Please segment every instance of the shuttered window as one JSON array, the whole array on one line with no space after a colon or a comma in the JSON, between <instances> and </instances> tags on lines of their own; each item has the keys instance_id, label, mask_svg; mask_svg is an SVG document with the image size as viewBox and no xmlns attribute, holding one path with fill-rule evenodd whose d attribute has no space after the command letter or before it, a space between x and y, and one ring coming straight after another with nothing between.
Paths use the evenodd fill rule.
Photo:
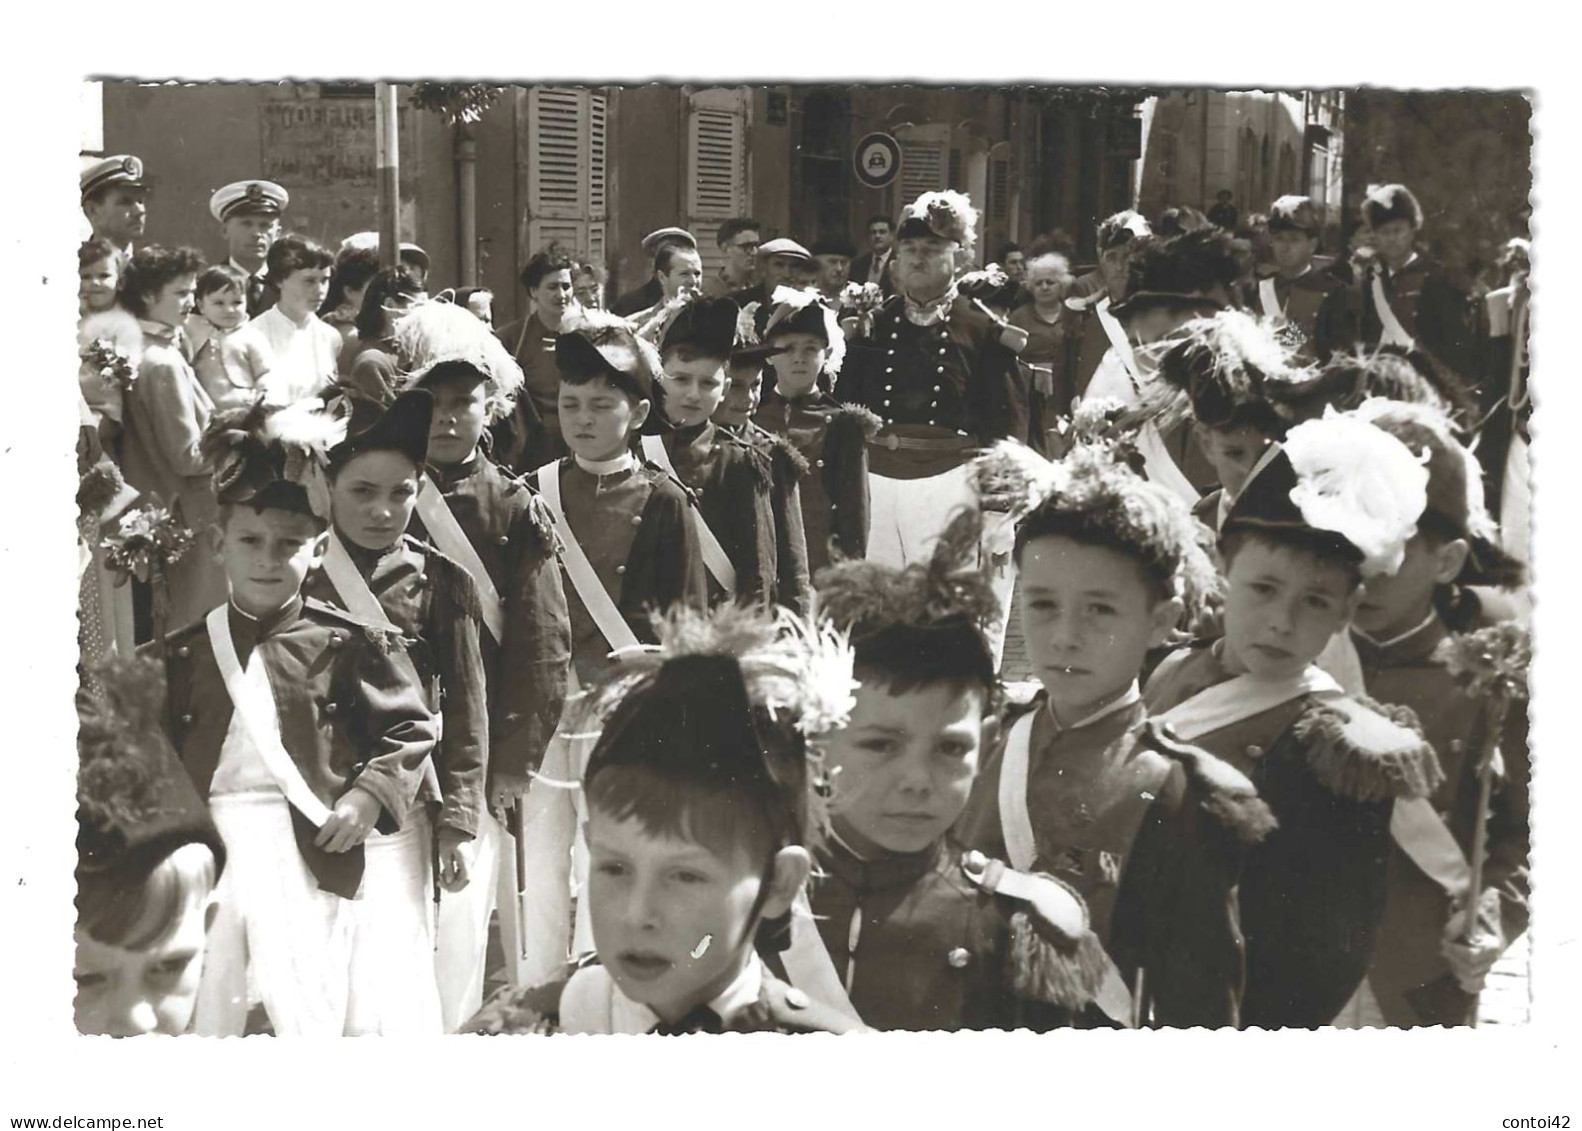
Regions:
<instances>
[{"instance_id":1,"label":"shuttered window","mask_svg":"<svg viewBox=\"0 0 1582 1131\"><path fill-rule=\"evenodd\" d=\"M991 223L1001 225L1008 223L1010 208L1010 160L1005 158L995 158L990 161L988 193L988 218Z\"/></svg>"},{"instance_id":2,"label":"shuttered window","mask_svg":"<svg viewBox=\"0 0 1582 1131\"><path fill-rule=\"evenodd\" d=\"M737 87L700 90L689 95L687 183L687 226L697 240L706 275L719 269L724 259L715 237L724 219L747 214L746 138L749 107L748 92Z\"/></svg>"},{"instance_id":3,"label":"shuttered window","mask_svg":"<svg viewBox=\"0 0 1582 1131\"><path fill-rule=\"evenodd\" d=\"M603 264L605 222L607 218L607 98L603 92L579 88L533 87L527 93L524 117L527 131L526 158L527 201L526 247L521 259L552 245L564 253Z\"/></svg>"},{"instance_id":4,"label":"shuttered window","mask_svg":"<svg viewBox=\"0 0 1582 1131\"><path fill-rule=\"evenodd\" d=\"M904 207L923 193L946 188L949 169L949 125L927 125L896 132L902 152L902 161L899 182L901 199L898 203Z\"/></svg>"}]
</instances>

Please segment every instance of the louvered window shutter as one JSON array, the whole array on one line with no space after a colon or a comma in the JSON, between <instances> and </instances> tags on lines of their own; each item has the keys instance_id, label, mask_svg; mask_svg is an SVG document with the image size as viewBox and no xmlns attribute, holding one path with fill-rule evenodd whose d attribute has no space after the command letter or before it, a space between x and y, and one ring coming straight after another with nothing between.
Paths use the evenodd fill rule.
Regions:
<instances>
[{"instance_id":1,"label":"louvered window shutter","mask_svg":"<svg viewBox=\"0 0 1582 1131\"><path fill-rule=\"evenodd\" d=\"M528 147L530 166L528 198L528 255L552 245L564 253L602 265L605 222L607 218L606 133L606 96L600 92L571 88L533 87L528 96Z\"/></svg>"},{"instance_id":2,"label":"louvered window shutter","mask_svg":"<svg viewBox=\"0 0 1582 1131\"><path fill-rule=\"evenodd\" d=\"M903 152L900 176L901 206L909 204L923 193L947 188L948 169L949 127L941 125L913 127L903 135L898 131L897 139Z\"/></svg>"},{"instance_id":3,"label":"louvered window shutter","mask_svg":"<svg viewBox=\"0 0 1582 1131\"><path fill-rule=\"evenodd\" d=\"M691 94L688 133L687 226L697 240L706 276L720 269L724 258L715 238L723 220L746 213L745 143L747 120L747 99L744 91L736 89L708 89Z\"/></svg>"},{"instance_id":4,"label":"louvered window shutter","mask_svg":"<svg viewBox=\"0 0 1582 1131\"><path fill-rule=\"evenodd\" d=\"M999 225L1007 224L1009 218L1010 184L1010 161L1004 158L995 158L990 161L989 178L989 192L988 209L990 222Z\"/></svg>"}]
</instances>

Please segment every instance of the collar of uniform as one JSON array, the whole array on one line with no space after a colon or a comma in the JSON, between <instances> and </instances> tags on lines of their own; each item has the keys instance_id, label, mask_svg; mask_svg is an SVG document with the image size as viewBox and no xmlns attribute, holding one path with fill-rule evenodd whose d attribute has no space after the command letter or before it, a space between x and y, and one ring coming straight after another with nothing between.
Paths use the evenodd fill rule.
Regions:
<instances>
[{"instance_id":1,"label":"collar of uniform","mask_svg":"<svg viewBox=\"0 0 1582 1131\"><path fill-rule=\"evenodd\" d=\"M1352 634L1362 659L1375 661L1403 661L1423 658L1430 654L1448 633L1436 609L1431 609L1427 617L1413 628L1386 640L1378 640L1356 627L1352 627Z\"/></svg>"},{"instance_id":2,"label":"collar of uniform","mask_svg":"<svg viewBox=\"0 0 1582 1131\"><path fill-rule=\"evenodd\" d=\"M637 464L636 457L629 451L623 451L621 455L609 460L597 461L588 459L576 454L572 455L576 465L585 472L600 478L633 470Z\"/></svg>"},{"instance_id":3,"label":"collar of uniform","mask_svg":"<svg viewBox=\"0 0 1582 1131\"><path fill-rule=\"evenodd\" d=\"M736 1017L759 1002L764 986L764 968L756 951L749 951L748 961L728 986L706 1004L720 1019L722 1029L728 1029ZM626 996L610 978L612 1028L616 1033L641 1034L649 1032L663 1020L649 1007Z\"/></svg>"},{"instance_id":4,"label":"collar of uniform","mask_svg":"<svg viewBox=\"0 0 1582 1131\"><path fill-rule=\"evenodd\" d=\"M239 263L232 257L228 262L230 266L239 271L250 279L261 279L267 268L267 264L260 264L256 270L249 270Z\"/></svg>"},{"instance_id":5,"label":"collar of uniform","mask_svg":"<svg viewBox=\"0 0 1582 1131\"><path fill-rule=\"evenodd\" d=\"M923 303L916 302L908 295L903 294L905 318L916 326L927 327L947 320L950 309L957 297L958 293L956 281L952 279L943 294L936 299Z\"/></svg>"},{"instance_id":6,"label":"collar of uniform","mask_svg":"<svg viewBox=\"0 0 1582 1131\"><path fill-rule=\"evenodd\" d=\"M708 419L698 424L675 428L673 433L675 446L680 447L691 447L701 444L712 435L713 422Z\"/></svg>"},{"instance_id":7,"label":"collar of uniform","mask_svg":"<svg viewBox=\"0 0 1582 1131\"><path fill-rule=\"evenodd\" d=\"M1135 678L1126 691L1114 701L1069 724L1062 724L1055 715L1052 700L1046 701L1046 708L1049 719L1060 732L1067 732L1091 726L1136 704L1141 700L1140 686Z\"/></svg>"},{"instance_id":8,"label":"collar of uniform","mask_svg":"<svg viewBox=\"0 0 1582 1131\"><path fill-rule=\"evenodd\" d=\"M859 891L880 890L908 885L932 869L945 842L944 837L917 853L903 853L882 851L876 856L865 857L834 832L830 832L819 851L820 862L833 874Z\"/></svg>"},{"instance_id":9,"label":"collar of uniform","mask_svg":"<svg viewBox=\"0 0 1582 1131\"><path fill-rule=\"evenodd\" d=\"M257 642L276 633L296 620L303 609L303 600L299 591L283 606L269 613L256 617L240 609L232 599L229 603L229 621L239 660L244 660Z\"/></svg>"},{"instance_id":10,"label":"collar of uniform","mask_svg":"<svg viewBox=\"0 0 1582 1131\"><path fill-rule=\"evenodd\" d=\"M448 490L456 484L472 476L482 469L484 458L480 451L475 449L472 456L460 463L444 467L429 465L427 469L442 490Z\"/></svg>"},{"instance_id":11,"label":"collar of uniform","mask_svg":"<svg viewBox=\"0 0 1582 1131\"><path fill-rule=\"evenodd\" d=\"M402 550L405 538L399 537L391 545L378 549L369 549L358 544L343 535L340 539L348 555L361 572L368 574L374 573L381 563Z\"/></svg>"}]
</instances>

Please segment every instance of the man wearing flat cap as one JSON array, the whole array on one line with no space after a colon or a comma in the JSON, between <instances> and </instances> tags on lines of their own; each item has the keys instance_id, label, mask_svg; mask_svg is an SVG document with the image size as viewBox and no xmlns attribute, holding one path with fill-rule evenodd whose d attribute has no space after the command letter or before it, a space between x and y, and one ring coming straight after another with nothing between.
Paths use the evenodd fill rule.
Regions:
<instances>
[{"instance_id":1,"label":"man wearing flat cap","mask_svg":"<svg viewBox=\"0 0 1582 1131\"><path fill-rule=\"evenodd\" d=\"M146 188L141 160L135 156L119 155L98 159L80 173L81 207L92 228L93 236L107 241L125 257L131 257L134 239L143 236L146 222Z\"/></svg>"},{"instance_id":2,"label":"man wearing flat cap","mask_svg":"<svg viewBox=\"0 0 1582 1131\"><path fill-rule=\"evenodd\" d=\"M210 198L210 212L223 229L227 245L229 264L247 276L247 310L250 318L256 317L274 305L278 298L278 291L264 281L267 252L281 231L280 219L289 203L289 193L280 185L261 180L235 182L219 189Z\"/></svg>"},{"instance_id":3,"label":"man wearing flat cap","mask_svg":"<svg viewBox=\"0 0 1582 1131\"><path fill-rule=\"evenodd\" d=\"M1321 215L1309 197L1285 194L1271 203L1267 228L1274 261L1272 271L1248 287L1244 298L1245 306L1288 327L1291 338L1299 343L1298 352L1305 360L1326 359L1333 350L1329 342L1318 343L1319 311L1328 293L1344 288L1344 280L1333 271L1333 260L1316 255L1322 227Z\"/></svg>"},{"instance_id":4,"label":"man wearing flat cap","mask_svg":"<svg viewBox=\"0 0 1582 1131\"><path fill-rule=\"evenodd\" d=\"M640 287L620 295L610 307L612 313L629 318L661 303L668 297L659 276L662 269L659 263L663 250L673 247L690 252L692 257L698 257L696 240L689 231L677 227L665 227L650 233L641 241L641 251L654 259L654 269L648 280ZM701 282L701 260L699 260L698 277ZM670 266L670 257L666 256L666 267Z\"/></svg>"},{"instance_id":5,"label":"man wearing flat cap","mask_svg":"<svg viewBox=\"0 0 1582 1131\"><path fill-rule=\"evenodd\" d=\"M796 288L809 285L817 270L817 264L808 249L796 241L784 236L761 244L758 254L758 284L733 293L730 297L743 309L753 303L767 303L778 287Z\"/></svg>"}]
</instances>

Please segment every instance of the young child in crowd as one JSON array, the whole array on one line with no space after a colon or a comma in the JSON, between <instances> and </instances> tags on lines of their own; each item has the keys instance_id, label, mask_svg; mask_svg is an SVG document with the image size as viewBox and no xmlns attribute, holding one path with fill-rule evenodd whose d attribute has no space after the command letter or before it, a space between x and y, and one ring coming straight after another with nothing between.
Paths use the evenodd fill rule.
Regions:
<instances>
[{"instance_id":1,"label":"young child in crowd","mask_svg":"<svg viewBox=\"0 0 1582 1131\"><path fill-rule=\"evenodd\" d=\"M194 1012L209 930L218 911L214 890L226 860L225 845L163 730L164 679L158 660L146 657L113 659L93 671L92 692L79 694L77 892L75 1021L80 1034L129 1036L155 1032L168 1035L187 1033Z\"/></svg>"},{"instance_id":2,"label":"young child in crowd","mask_svg":"<svg viewBox=\"0 0 1582 1131\"><path fill-rule=\"evenodd\" d=\"M1441 787L1426 799L1398 802L1384 913L1366 986L1378 1008L1364 1019L1393 1026L1467 1025L1475 1014L1478 990L1497 957L1527 928L1529 886L1528 852L1529 766L1526 700L1512 703L1500 736L1498 770L1488 809L1483 884L1473 943L1463 944L1468 881L1463 860L1471 855L1478 818L1479 777L1475 754L1492 724L1490 699L1470 697L1434 653L1449 635L1485 623L1488 611L1471 586L1514 587L1522 583L1522 566L1499 549L1498 532L1482 504L1482 473L1474 456L1456 440L1448 418L1430 407L1377 399L1364 402L1356 414L1399 439L1414 453L1427 453L1428 498L1398 569L1366 582L1351 632L1368 694L1385 703L1406 705L1417 713L1446 775Z\"/></svg>"},{"instance_id":3,"label":"young child in crowd","mask_svg":"<svg viewBox=\"0 0 1582 1131\"><path fill-rule=\"evenodd\" d=\"M766 361L778 350L761 344L754 321L757 304L748 304L738 320L737 338L725 370L726 389L723 401L710 419L722 430L752 445L769 461L771 472L771 505L775 526L777 578L775 590L777 603L801 615L810 614L812 591L800 482L810 468L802 455L788 439L762 428L751 419L761 402Z\"/></svg>"},{"instance_id":4,"label":"young child in crowd","mask_svg":"<svg viewBox=\"0 0 1582 1131\"><path fill-rule=\"evenodd\" d=\"M572 643L566 712L526 798L523 820L532 921L524 928L522 981L531 986L552 976L566 961L571 930L571 856L581 799L577 792L593 737L579 731L574 707L578 689L592 684L622 658L656 642L651 616L679 603L701 607L707 602L703 562L685 488L663 471L638 459L630 448L650 410L660 365L653 347L635 336L623 319L600 312L581 312L557 339L556 362L562 375L558 412L570 456L537 470L531 481L551 513L563 552ZM578 905L576 951L585 953L592 945L585 898ZM578 890L586 873L585 857L578 850Z\"/></svg>"},{"instance_id":5,"label":"young child in crowd","mask_svg":"<svg viewBox=\"0 0 1582 1131\"><path fill-rule=\"evenodd\" d=\"M468 887L484 797L489 748L485 679L481 655L482 613L476 582L457 562L406 532L415 507L429 441L434 396L424 388L403 392L387 408L352 394L346 439L329 449L326 458L330 527L321 564L308 575L303 593L398 634L424 686L430 706L444 719L432 762L435 773L420 796L431 806L439 884L451 894ZM459 960L448 952L438 958L443 970Z\"/></svg>"},{"instance_id":6,"label":"young child in crowd","mask_svg":"<svg viewBox=\"0 0 1582 1131\"><path fill-rule=\"evenodd\" d=\"M776 623L747 610L723 606L709 618L688 609L672 613L661 633L661 650L635 656L590 695L588 711L607 716L588 762L584 784L591 872L586 894L598 960L531 991L502 993L468 1025L468 1032L658 1033L851 1031L858 1023L768 973L755 944L789 914L810 873L810 856L823 830L819 739L851 710L851 653L834 634L814 629L783 612Z\"/></svg>"},{"instance_id":7,"label":"young child in crowd","mask_svg":"<svg viewBox=\"0 0 1582 1131\"><path fill-rule=\"evenodd\" d=\"M437 720L396 634L301 594L324 525L310 502L310 489L285 475L309 472L343 434L344 424L306 404L274 412L260 406L216 415L204 437L204 456L213 467L222 514L210 541L230 587L229 601L166 639L168 725L174 746L214 816L228 854L199 1000L197 1030L210 1036L242 1033L249 981L255 984L276 1034L438 1033L440 1026L428 910L428 820L414 801L437 734ZM323 509L322 482L311 487Z\"/></svg>"},{"instance_id":8,"label":"young child in crowd","mask_svg":"<svg viewBox=\"0 0 1582 1131\"><path fill-rule=\"evenodd\" d=\"M1247 952L1243 1024L1267 1027L1328 1025L1357 988L1372 958L1385 896L1392 808L1397 801L1427 796L1441 783L1439 765L1408 712L1353 699L1314 662L1359 607L1362 581L1395 570L1424 504L1428 472L1400 440L1361 420L1335 415L1296 426L1242 488L1220 533L1219 545L1227 576L1223 639L1174 652L1153 672L1145 692L1149 712L1184 738L1202 744L1252 778L1279 825L1247 858L1237 899Z\"/></svg>"},{"instance_id":9,"label":"young child in crowd","mask_svg":"<svg viewBox=\"0 0 1582 1131\"><path fill-rule=\"evenodd\" d=\"M520 369L484 324L458 307L435 303L421 307L401 320L395 344L407 384L433 392L434 408L427 449L428 470L418 490L410 533L431 543L470 574L479 596L483 627L480 643L489 719L486 809L480 813L473 865L475 879L463 891L442 898L437 929L439 980L447 1031L453 1030L481 1005L490 917L498 906L507 976L515 983L523 950L516 892L515 840L502 823L518 816L532 773L539 768L564 706L570 653L570 629L552 516L536 493L493 461L488 451L488 421L505 416L523 384Z\"/></svg>"},{"instance_id":10,"label":"young child in crowd","mask_svg":"<svg viewBox=\"0 0 1582 1131\"><path fill-rule=\"evenodd\" d=\"M820 614L851 637L859 686L849 722L828 736L825 752L834 782L830 834L814 853L822 877L812 891L811 912L850 1005L866 1024L882 1030L1045 1029L1064 1022L1091 1002L1105 969L1102 946L1088 929L1087 910L1073 889L1055 878L1007 871L1002 863L966 853L950 832L967 801L981 759L996 739L1000 690L983 625L997 613L994 593L975 564L980 517L965 510L935 546L934 560L899 570L875 563L843 562L820 574Z\"/></svg>"},{"instance_id":11,"label":"young child in crowd","mask_svg":"<svg viewBox=\"0 0 1582 1131\"><path fill-rule=\"evenodd\" d=\"M755 314L755 324L765 348L775 350L769 360L774 378L764 390L754 420L760 427L791 442L811 468L801 484L802 514L809 569L814 576L828 564L845 558L860 559L866 556L869 512L868 443L880 428L880 418L861 406L842 404L829 391L840 374L846 341L832 312L811 293L781 288Z\"/></svg>"},{"instance_id":12,"label":"young child in crowd","mask_svg":"<svg viewBox=\"0 0 1582 1131\"><path fill-rule=\"evenodd\" d=\"M195 294L196 311L186 319L185 328L195 374L213 401L216 412L248 405L257 397L261 383L272 367L271 347L258 330L247 321L246 276L228 263L207 268L198 278Z\"/></svg>"},{"instance_id":13,"label":"young child in crowd","mask_svg":"<svg viewBox=\"0 0 1582 1131\"><path fill-rule=\"evenodd\" d=\"M658 339L662 368L658 381L660 417L650 419L641 442L643 456L678 479L695 496L694 523L708 573L710 600L769 604L777 601L776 527L773 514L771 461L753 446L721 430L709 420L725 398L724 371L736 340L739 309L731 300L698 297L670 309Z\"/></svg>"},{"instance_id":14,"label":"young child in crowd","mask_svg":"<svg viewBox=\"0 0 1582 1131\"><path fill-rule=\"evenodd\" d=\"M1140 477L1106 444L1078 444L1060 463L1049 463L1020 445L1005 444L979 459L975 472L983 505L1005 508L1017 523L1014 543L1021 588L1019 617L1041 693L1009 716L1005 740L987 757L957 830L962 842L1017 869L1046 871L1079 892L1113 966L1085 1024L1236 1025L1240 1019L1242 948L1232 898L1244 856L1270 830L1271 818L1247 778L1203 750L1183 745L1150 723L1137 685L1148 651L1169 639L1183 619L1194 622L1218 587L1205 532L1174 492Z\"/></svg>"}]
</instances>

